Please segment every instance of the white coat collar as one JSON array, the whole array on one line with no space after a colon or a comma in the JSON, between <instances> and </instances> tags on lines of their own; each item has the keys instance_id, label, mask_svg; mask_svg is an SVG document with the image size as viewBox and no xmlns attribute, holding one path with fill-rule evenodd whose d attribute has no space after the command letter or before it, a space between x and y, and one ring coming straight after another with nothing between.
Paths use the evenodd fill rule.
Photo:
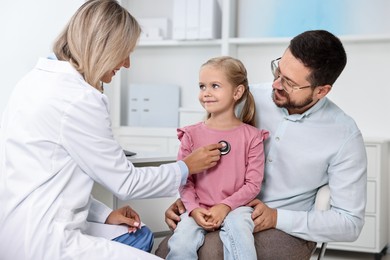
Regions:
<instances>
[{"instance_id":1,"label":"white coat collar","mask_svg":"<svg viewBox=\"0 0 390 260\"><path fill-rule=\"evenodd\" d=\"M37 63L36 68L42 70L48 71L51 72L63 73L75 75L84 81L83 77L70 63L66 61L62 61L46 58L40 58Z\"/></svg>"}]
</instances>

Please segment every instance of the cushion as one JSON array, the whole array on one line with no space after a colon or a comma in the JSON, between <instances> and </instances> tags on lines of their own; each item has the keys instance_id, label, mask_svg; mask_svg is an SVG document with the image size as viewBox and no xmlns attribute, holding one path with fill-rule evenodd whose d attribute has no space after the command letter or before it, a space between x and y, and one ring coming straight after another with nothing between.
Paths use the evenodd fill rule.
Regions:
<instances>
[{"instance_id":1,"label":"cushion","mask_svg":"<svg viewBox=\"0 0 390 260\"><path fill-rule=\"evenodd\" d=\"M254 233L255 243L258 259L277 260L285 259L294 260L309 260L316 248L316 243L291 236L277 229L271 229L260 232ZM209 232L206 236L204 244L198 251L199 260L223 260L223 246L219 236L219 231ZM162 258L165 258L168 252L168 247L167 243L171 235L168 236L161 242L156 251L156 255Z\"/></svg>"}]
</instances>

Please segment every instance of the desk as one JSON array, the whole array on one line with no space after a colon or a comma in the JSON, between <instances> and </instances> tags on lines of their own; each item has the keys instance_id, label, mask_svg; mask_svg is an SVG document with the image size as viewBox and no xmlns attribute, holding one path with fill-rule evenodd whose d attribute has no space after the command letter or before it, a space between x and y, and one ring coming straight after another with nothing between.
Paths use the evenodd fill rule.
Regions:
<instances>
[{"instance_id":1,"label":"desk","mask_svg":"<svg viewBox=\"0 0 390 260\"><path fill-rule=\"evenodd\" d=\"M130 156L126 158L130 161L137 167L152 166L158 166L164 163L176 162L177 155L166 155L145 153L141 153L134 156Z\"/></svg>"}]
</instances>

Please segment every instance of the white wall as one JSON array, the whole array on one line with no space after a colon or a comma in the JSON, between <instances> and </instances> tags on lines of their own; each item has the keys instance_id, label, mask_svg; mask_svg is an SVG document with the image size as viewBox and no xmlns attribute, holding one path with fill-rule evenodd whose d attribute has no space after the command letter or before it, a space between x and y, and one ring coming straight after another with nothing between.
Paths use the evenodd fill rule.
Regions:
<instances>
[{"instance_id":1,"label":"white wall","mask_svg":"<svg viewBox=\"0 0 390 260\"><path fill-rule=\"evenodd\" d=\"M0 73L1 77L0 114L4 109L10 94L14 86L23 75L32 69L40 56L45 56L51 52L52 43L75 11L84 1L80 0L36 0L32 1L28 0L9 0L0 2L0 30L1 34L0 47Z\"/></svg>"},{"instance_id":2,"label":"white wall","mask_svg":"<svg viewBox=\"0 0 390 260\"><path fill-rule=\"evenodd\" d=\"M389 114L390 110L390 81L387 79L390 75L390 36L386 41L366 42L351 42L345 43L348 59L347 66L330 94L330 98L350 115L355 119L362 132L363 136L368 137L382 137L390 139L390 118Z\"/></svg>"}]
</instances>

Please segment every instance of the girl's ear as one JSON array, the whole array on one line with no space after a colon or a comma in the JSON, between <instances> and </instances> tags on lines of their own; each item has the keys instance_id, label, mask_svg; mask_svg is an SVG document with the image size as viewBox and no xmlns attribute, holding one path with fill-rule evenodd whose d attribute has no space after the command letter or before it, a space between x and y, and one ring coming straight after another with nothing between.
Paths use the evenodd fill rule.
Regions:
<instances>
[{"instance_id":1,"label":"girl's ear","mask_svg":"<svg viewBox=\"0 0 390 260\"><path fill-rule=\"evenodd\" d=\"M245 86L241 84L242 85L237 86L235 89L233 97L235 101L239 100L241 98L245 91Z\"/></svg>"}]
</instances>

